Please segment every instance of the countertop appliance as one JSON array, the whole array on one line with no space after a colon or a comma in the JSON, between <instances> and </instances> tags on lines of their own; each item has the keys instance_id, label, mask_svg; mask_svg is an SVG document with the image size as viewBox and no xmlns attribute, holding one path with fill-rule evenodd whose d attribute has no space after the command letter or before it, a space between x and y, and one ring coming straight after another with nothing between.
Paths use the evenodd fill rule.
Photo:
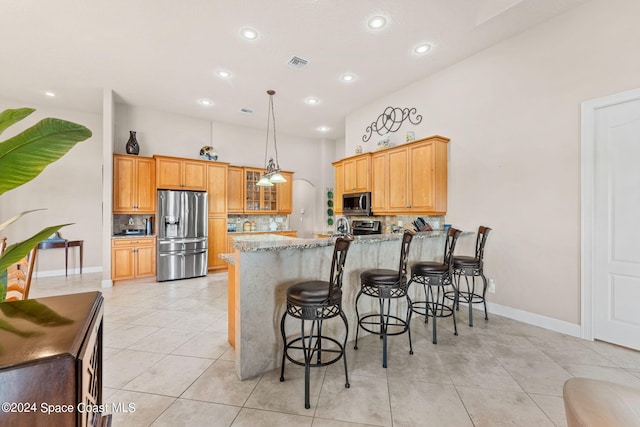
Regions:
<instances>
[{"instance_id":1,"label":"countertop appliance","mask_svg":"<svg viewBox=\"0 0 640 427\"><path fill-rule=\"evenodd\" d=\"M352 224L352 229L353 235L363 235L382 234L382 228L381 221L373 220L354 220Z\"/></svg>"},{"instance_id":2,"label":"countertop appliance","mask_svg":"<svg viewBox=\"0 0 640 427\"><path fill-rule=\"evenodd\" d=\"M336 234L339 235L344 235L351 234L351 226L347 218L343 217L340 217L336 222Z\"/></svg>"},{"instance_id":3,"label":"countertop appliance","mask_svg":"<svg viewBox=\"0 0 640 427\"><path fill-rule=\"evenodd\" d=\"M157 281L164 281L203 276L207 275L207 235L208 231L207 210L207 192L188 191L158 190L157 199L158 212L156 225L158 237L157 242Z\"/></svg>"},{"instance_id":4,"label":"countertop appliance","mask_svg":"<svg viewBox=\"0 0 640 427\"><path fill-rule=\"evenodd\" d=\"M349 215L368 216L372 216L371 205L371 192L363 192L359 193L355 193L343 194L343 214L347 216Z\"/></svg>"}]
</instances>

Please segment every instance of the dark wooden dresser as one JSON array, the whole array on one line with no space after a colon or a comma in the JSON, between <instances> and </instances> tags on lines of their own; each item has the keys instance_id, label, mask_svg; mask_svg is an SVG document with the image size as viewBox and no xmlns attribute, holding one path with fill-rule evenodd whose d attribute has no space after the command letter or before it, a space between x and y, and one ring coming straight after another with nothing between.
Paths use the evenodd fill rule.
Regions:
<instances>
[{"instance_id":1,"label":"dark wooden dresser","mask_svg":"<svg viewBox=\"0 0 640 427\"><path fill-rule=\"evenodd\" d=\"M0 406L0 426L95 426L101 424L102 394L102 346L103 324L103 297L99 291L0 303Z\"/></svg>"}]
</instances>

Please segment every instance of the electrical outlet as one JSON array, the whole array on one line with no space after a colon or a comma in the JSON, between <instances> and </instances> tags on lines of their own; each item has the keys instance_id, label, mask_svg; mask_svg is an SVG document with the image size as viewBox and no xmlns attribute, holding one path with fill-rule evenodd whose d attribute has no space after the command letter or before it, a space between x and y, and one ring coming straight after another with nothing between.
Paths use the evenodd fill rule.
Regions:
<instances>
[{"instance_id":1,"label":"electrical outlet","mask_svg":"<svg viewBox=\"0 0 640 427\"><path fill-rule=\"evenodd\" d=\"M495 293L496 291L496 285L494 279L489 279L488 284L488 292L491 293Z\"/></svg>"}]
</instances>

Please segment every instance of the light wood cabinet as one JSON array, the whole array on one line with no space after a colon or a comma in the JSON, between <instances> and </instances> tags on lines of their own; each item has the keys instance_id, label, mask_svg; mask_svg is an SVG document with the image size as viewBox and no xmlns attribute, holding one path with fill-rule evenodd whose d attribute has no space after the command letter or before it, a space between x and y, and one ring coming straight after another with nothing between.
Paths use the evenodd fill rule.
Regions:
<instances>
[{"instance_id":1,"label":"light wood cabinet","mask_svg":"<svg viewBox=\"0 0 640 427\"><path fill-rule=\"evenodd\" d=\"M363 192L370 191L370 168L371 156L369 153L353 157L343 160L344 170L344 193Z\"/></svg>"},{"instance_id":2,"label":"light wood cabinet","mask_svg":"<svg viewBox=\"0 0 640 427\"><path fill-rule=\"evenodd\" d=\"M227 216L227 196L228 186L227 182L228 172L228 164L215 162L207 164L207 170L206 174L207 178L208 210L209 216L222 215Z\"/></svg>"},{"instance_id":3,"label":"light wood cabinet","mask_svg":"<svg viewBox=\"0 0 640 427\"><path fill-rule=\"evenodd\" d=\"M375 153L373 157L372 185L373 210L374 214L416 214L445 215L447 208L447 144L449 139L438 136L428 138Z\"/></svg>"},{"instance_id":4,"label":"light wood cabinet","mask_svg":"<svg viewBox=\"0 0 640 427\"><path fill-rule=\"evenodd\" d=\"M114 172L113 181L113 212L120 214L154 214L156 209L156 190L155 181L156 177L155 162L154 158L140 157L131 155L119 154L113 154L113 161Z\"/></svg>"},{"instance_id":5,"label":"light wood cabinet","mask_svg":"<svg viewBox=\"0 0 640 427\"><path fill-rule=\"evenodd\" d=\"M334 212L338 214L342 214L342 198L343 194L371 191L371 152L343 159L339 161L332 163L335 168L334 197Z\"/></svg>"},{"instance_id":6,"label":"light wood cabinet","mask_svg":"<svg viewBox=\"0 0 640 427\"><path fill-rule=\"evenodd\" d=\"M215 162L207 164L207 187L209 208L208 211L209 216L208 221L208 270L226 269L227 263L217 256L227 250L227 216L228 200L227 196L228 188L228 164Z\"/></svg>"},{"instance_id":7,"label":"light wood cabinet","mask_svg":"<svg viewBox=\"0 0 640 427\"><path fill-rule=\"evenodd\" d=\"M228 213L236 213L240 214L244 213L244 171L242 167L232 166L228 166L227 185L227 203Z\"/></svg>"},{"instance_id":8,"label":"light wood cabinet","mask_svg":"<svg viewBox=\"0 0 640 427\"><path fill-rule=\"evenodd\" d=\"M208 270L215 270L227 268L227 263L223 260L219 258L220 254L228 252L227 233L227 217L210 217L208 220Z\"/></svg>"},{"instance_id":9,"label":"light wood cabinet","mask_svg":"<svg viewBox=\"0 0 640 427\"><path fill-rule=\"evenodd\" d=\"M205 191L207 182L206 174L208 161L198 160L193 160L173 157L157 156L153 156L156 160L156 180L157 188L162 189L193 190Z\"/></svg>"},{"instance_id":10,"label":"light wood cabinet","mask_svg":"<svg viewBox=\"0 0 640 427\"><path fill-rule=\"evenodd\" d=\"M288 182L276 184L271 187L264 187L256 185L264 173L264 169L251 167L229 166L227 178L227 213L232 214L291 214L292 208L293 172L280 171L281 174Z\"/></svg>"},{"instance_id":11,"label":"light wood cabinet","mask_svg":"<svg viewBox=\"0 0 640 427\"><path fill-rule=\"evenodd\" d=\"M334 201L334 213L339 214L343 214L343 205L344 183L344 163L338 162L332 164L335 166L335 170L334 195L333 199Z\"/></svg>"},{"instance_id":12,"label":"light wood cabinet","mask_svg":"<svg viewBox=\"0 0 640 427\"><path fill-rule=\"evenodd\" d=\"M156 276L156 242L155 238L133 238L131 239L125 238L119 239L112 239L112 268L111 277L113 281L125 280L152 276Z\"/></svg>"},{"instance_id":13,"label":"light wood cabinet","mask_svg":"<svg viewBox=\"0 0 640 427\"><path fill-rule=\"evenodd\" d=\"M292 214L292 206L293 174L292 172L288 172L280 171L281 175L288 181L284 183L275 184L275 187L277 187L277 210L278 214Z\"/></svg>"},{"instance_id":14,"label":"light wood cabinet","mask_svg":"<svg viewBox=\"0 0 640 427\"><path fill-rule=\"evenodd\" d=\"M342 214L342 195L351 192L372 191L372 210L375 215L421 214L428 215L445 215L447 208L447 145L450 139L439 136L433 136L420 140L376 152L347 158L333 163L335 168L334 209L337 214Z\"/></svg>"},{"instance_id":15,"label":"light wood cabinet","mask_svg":"<svg viewBox=\"0 0 640 427\"><path fill-rule=\"evenodd\" d=\"M244 190L245 198L244 213L277 213L277 191L278 184L268 187L257 186L257 182L263 177L264 169L249 168L244 167L245 181Z\"/></svg>"},{"instance_id":16,"label":"light wood cabinet","mask_svg":"<svg viewBox=\"0 0 640 427\"><path fill-rule=\"evenodd\" d=\"M373 154L371 162L372 190L372 212L384 212L387 208L389 201L389 156L387 152L383 152Z\"/></svg>"}]
</instances>

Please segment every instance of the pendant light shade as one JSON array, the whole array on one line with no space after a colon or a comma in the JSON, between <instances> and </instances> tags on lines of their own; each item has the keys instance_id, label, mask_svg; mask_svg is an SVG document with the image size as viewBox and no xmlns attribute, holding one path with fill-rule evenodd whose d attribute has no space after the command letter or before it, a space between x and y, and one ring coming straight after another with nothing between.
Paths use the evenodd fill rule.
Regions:
<instances>
[{"instance_id":1,"label":"pendant light shade","mask_svg":"<svg viewBox=\"0 0 640 427\"><path fill-rule=\"evenodd\" d=\"M256 186L261 186L268 187L272 186L276 183L283 183L288 181L280 174L280 170L277 147L275 121L275 113L273 105L273 96L276 92L272 90L268 90L267 93L269 96L268 112L267 131L265 146L265 171L261 179L257 182ZM268 157L269 138L271 126L273 126L273 141L275 158L275 162L273 157Z\"/></svg>"}]
</instances>

